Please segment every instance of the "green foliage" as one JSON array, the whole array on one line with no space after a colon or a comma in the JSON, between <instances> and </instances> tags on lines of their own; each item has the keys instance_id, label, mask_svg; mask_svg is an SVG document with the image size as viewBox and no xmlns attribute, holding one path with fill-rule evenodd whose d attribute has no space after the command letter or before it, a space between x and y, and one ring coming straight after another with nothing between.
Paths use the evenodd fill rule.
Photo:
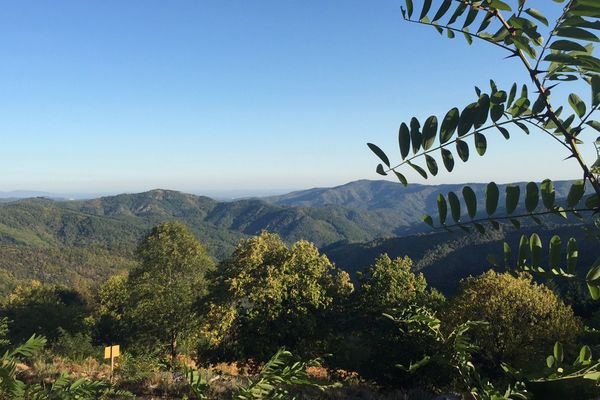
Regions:
<instances>
[{"instance_id":1,"label":"green foliage","mask_svg":"<svg viewBox=\"0 0 600 400\"><path fill-rule=\"evenodd\" d=\"M336 298L343 296L352 290L351 281L324 256L320 254L314 245L306 241L300 241L288 248L278 235L264 232L258 236L241 241L231 258L221 263L216 274L209 301L203 304L207 319L204 329L211 345L219 349L212 355L218 358L243 360L251 358L257 361L264 361L280 347L285 346L291 349L301 349L307 352L314 352L315 336L319 336L319 327L327 310L332 307Z\"/></svg>"},{"instance_id":2,"label":"green foliage","mask_svg":"<svg viewBox=\"0 0 600 400\"><path fill-rule=\"evenodd\" d=\"M521 218L530 217L539 224L539 215L554 214L567 218L568 213L581 218L581 211L598 211L600 206L600 186L599 177L600 149L596 141L592 142L597 155L596 161L588 162L580 149L584 135L600 129L600 123L595 120L600 102L600 59L595 56L594 44L600 40L594 31L600 28L598 17L600 8L597 2L588 0L573 0L566 2L553 27L549 27L549 20L538 10L525 7L525 1L518 1L516 6L501 1L489 0L479 2L455 1L453 7L444 2L433 18L429 17L431 1L424 1L419 17L413 14L414 6L410 0L402 10L404 20L434 27L439 33L448 32L448 37L453 39L455 31L462 33L470 45L475 37L496 46L520 61L536 91L537 98L530 97L531 90L524 84L519 92L516 82L508 91L500 89L492 79L489 93L475 87L477 98L459 113L454 106L447 115L445 127L439 130L439 146L433 147L433 142L424 143L419 121L411 117L411 141L405 140L405 124L401 124L400 151L401 161L394 166L385 152L374 144L368 145L383 163L377 166L377 172L383 175L393 172L404 186L408 180L399 170L405 164L418 171L422 177L427 178L427 173L416 164L415 158L424 157L431 176L439 173L432 152L440 150L442 159L449 160L450 146L455 145L457 154L465 163L469 158L468 144L463 139L473 135L475 147L479 155L484 155L487 147L485 136L489 130L499 130L508 140L511 136L504 125L518 128L527 134L533 129L556 140L578 164L583 173L583 180L572 185L565 206L557 206L554 185L549 179L542 181L541 188L531 181L526 187L524 202L526 213L513 214L519 201L520 190L506 188L506 214L498 216L499 191L495 183L490 183L485 197L485 216L478 216L476 198L468 187L462 191L470 220L461 217L460 206L453 194L453 225L446 224L447 205L444 196L438 199L439 222L442 227L456 226L467 231L471 226L483 233L485 229L481 222L488 221L493 228L499 229L498 219L508 219L519 229ZM567 102L574 113L569 115L565 107L554 104L551 91L559 83L579 81L590 88L584 97L572 92L563 102ZM600 287L590 279L586 279L593 298L600 298ZM593 191L581 209L576 208L585 193L585 183L589 183ZM430 124L427 137L433 138L436 134L437 124ZM469 9L461 29L455 25L467 9ZM470 32L468 28L479 20L477 32ZM432 216L425 216L424 221L433 227L434 223ZM444 162L448 172L452 171L454 162ZM558 268L551 268L559 275L570 276ZM535 269L540 268L539 258L533 262ZM538 210L540 191L543 209ZM414 156L407 158L411 144ZM427 121L436 120L432 115ZM548 27L539 27L538 22ZM541 248L536 241L535 248Z\"/></svg>"},{"instance_id":3,"label":"green foliage","mask_svg":"<svg viewBox=\"0 0 600 400\"><path fill-rule=\"evenodd\" d=\"M380 313L394 308L407 306L414 303L425 304L437 303L439 295L435 292L428 292L427 284L422 274L416 274L412 272L412 260L408 257L392 259L386 254L382 254L375 261L364 273L359 275L360 284L359 301L363 310L369 313Z\"/></svg>"},{"instance_id":4,"label":"green foliage","mask_svg":"<svg viewBox=\"0 0 600 400\"><path fill-rule=\"evenodd\" d=\"M409 365L396 365L410 374L415 374L426 366L434 363L438 365L447 367L455 371L462 387L462 390L467 392L476 400L526 399L530 398L522 381L510 386L503 392L499 391L490 381L481 377L472 361L473 356L480 348L471 342L470 333L471 329L487 325L483 321L467 321L457 325L447 333L442 327L442 321L438 319L435 313L423 307L411 307L395 313L398 315L385 315L395 323L402 333L423 336L431 339L436 345L430 349L432 355L425 355L420 360Z\"/></svg>"},{"instance_id":5,"label":"green foliage","mask_svg":"<svg viewBox=\"0 0 600 400\"><path fill-rule=\"evenodd\" d=\"M84 378L74 379L66 373L61 373L59 377L47 388L39 384L32 385L27 387L23 398L29 400L80 400L109 399L113 398L117 399L134 398L132 394L123 390L115 390L107 383L103 381L91 381Z\"/></svg>"},{"instance_id":6,"label":"green foliage","mask_svg":"<svg viewBox=\"0 0 600 400\"><path fill-rule=\"evenodd\" d=\"M183 368L183 372L191 393L194 399L199 400L203 400L208 399L207 394L210 388L210 384L202 375L199 371L184 365Z\"/></svg>"},{"instance_id":7,"label":"green foliage","mask_svg":"<svg viewBox=\"0 0 600 400\"><path fill-rule=\"evenodd\" d=\"M100 355L99 349L93 346L91 336L87 333L79 332L72 334L61 328L59 328L59 335L52 347L52 351L55 353L76 361L81 361L89 357L99 357Z\"/></svg>"},{"instance_id":8,"label":"green foliage","mask_svg":"<svg viewBox=\"0 0 600 400\"><path fill-rule=\"evenodd\" d=\"M321 362L317 359L311 360L307 362L294 361L292 354L284 349L279 349L262 368L260 372L256 378L252 380L248 386L241 389L234 396L234 400L247 400L288 399L293 400L297 397L290 395L289 388L296 386L308 386L317 388L323 390L330 385L325 385L311 378L307 372L307 368L312 367L321 367Z\"/></svg>"},{"instance_id":9,"label":"green foliage","mask_svg":"<svg viewBox=\"0 0 600 400\"><path fill-rule=\"evenodd\" d=\"M146 353L135 355L128 352L123 352L119 358L118 363L118 367L116 370L116 374L120 382L124 383L125 385L138 384L143 382L150 378L155 373L164 368L164 364L156 354Z\"/></svg>"},{"instance_id":10,"label":"green foliage","mask_svg":"<svg viewBox=\"0 0 600 400\"><path fill-rule=\"evenodd\" d=\"M458 294L451 302L443 318L449 326L456 326L467 321L478 320L486 322L486 326L472 330L475 343L481 348L480 353L489 368L497 368L504 362L514 366L525 367L545 354L546 349L556 341L560 341L569 347L573 346L578 335L582 330L581 324L575 317L572 310L567 306L551 291L542 285L533 282L531 276L524 274L516 276L490 271L480 276L469 278L464 281Z\"/></svg>"},{"instance_id":11,"label":"green foliage","mask_svg":"<svg viewBox=\"0 0 600 400\"><path fill-rule=\"evenodd\" d=\"M129 293L127 285L128 279L127 275L113 275L100 285L96 293L94 313L92 315L95 339L99 342L104 344L125 343L129 337L130 330L128 325L129 321L127 315L129 303Z\"/></svg>"},{"instance_id":12,"label":"green foliage","mask_svg":"<svg viewBox=\"0 0 600 400\"><path fill-rule=\"evenodd\" d=\"M26 387L24 383L17 378L16 371L17 363L39 352L46 345L46 339L43 337L32 335L27 341L13 349L5 352L0 359L0 396L15 399L23 398Z\"/></svg>"},{"instance_id":13,"label":"green foliage","mask_svg":"<svg viewBox=\"0 0 600 400\"><path fill-rule=\"evenodd\" d=\"M421 335L400 332L390 320L383 317L383 313L389 313L393 309L402 309L416 306L439 308L444 301L443 296L437 292L429 290L422 274L415 274L412 270L412 262L408 257L392 259L384 254L379 256L373 264L359 275L360 286L343 308L339 315L331 319L331 323L334 327L329 346L332 356L327 362L333 368L356 371L362 376L386 385L401 386L429 385L433 382L422 375L417 379L410 379L395 366L399 362L409 362L414 358L421 357L423 353L431 349L432 341ZM450 378L446 375L437 381L438 387L443 386Z\"/></svg>"},{"instance_id":14,"label":"green foliage","mask_svg":"<svg viewBox=\"0 0 600 400\"><path fill-rule=\"evenodd\" d=\"M78 292L63 286L44 285L34 280L30 285L19 286L6 300L0 310L0 314L12 321L9 336L12 342L20 342L34 334L42 335L53 341L60 335L59 327L71 334L82 332L85 328L83 320L88 310L86 302Z\"/></svg>"},{"instance_id":15,"label":"green foliage","mask_svg":"<svg viewBox=\"0 0 600 400\"><path fill-rule=\"evenodd\" d=\"M194 306L198 299L206 293L205 274L214 268L214 263L194 236L183 224L175 222L167 222L159 225L142 241L137 250L139 265L131 271L127 282L128 300L127 314L131 321L131 326L135 328L134 336L138 342L149 349L158 348L168 350L173 359L177 353L177 342L183 337L192 333L198 326L198 318Z\"/></svg>"}]
</instances>

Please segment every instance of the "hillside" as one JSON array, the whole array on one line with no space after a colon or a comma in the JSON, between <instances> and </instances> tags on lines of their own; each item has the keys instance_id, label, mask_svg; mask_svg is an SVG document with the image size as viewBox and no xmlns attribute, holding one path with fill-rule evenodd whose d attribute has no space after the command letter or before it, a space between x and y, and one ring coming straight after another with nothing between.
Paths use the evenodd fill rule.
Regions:
<instances>
[{"instance_id":1,"label":"hillside","mask_svg":"<svg viewBox=\"0 0 600 400\"><path fill-rule=\"evenodd\" d=\"M448 268L449 274L432 273L438 265L448 263L450 247L465 248L476 245L471 239L462 242L442 234L431 234L429 228L419 221L424 213L435 213L435 197L441 192L461 190L459 185L424 186L415 184L408 188L385 181L357 181L336 188L314 189L276 197L220 202L207 197L166 190L156 190L135 194L125 194L89 200L67 201L33 198L0 203L0 273L4 279L0 291L10 290L20 280L33 278L53 282L96 282L107 276L132 265L133 252L140 238L155 225L166 220L179 220L188 225L211 254L219 260L227 257L241 238L267 230L278 233L289 243L302 239L312 241L334 259L341 267L353 271L366 265L380 252L385 250L394 255L407 254L421 262L418 266L435 280L434 275L452 275L454 267ZM557 184L557 197L563 197L568 186L566 182ZM500 244L501 237L477 239ZM476 191L483 192L484 184L472 185ZM440 245L445 251L431 250ZM548 219L551 223L561 222Z\"/></svg>"},{"instance_id":2,"label":"hillside","mask_svg":"<svg viewBox=\"0 0 600 400\"><path fill-rule=\"evenodd\" d=\"M484 236L475 233L467 234L459 231L450 233L446 232L412 235L397 238L376 240L364 243L337 243L322 249L329 258L352 274L364 269L372 263L379 254L386 253L394 258L408 255L414 262L414 268L424 274L429 284L447 294L455 291L460 280L470 275L477 275L493 267L487 257L492 254L502 263L503 258L502 249L505 241L516 251L521 234L529 235L534 232L539 234L544 244L554 235L558 235L565 240L574 236L578 242L580 258L579 263L581 271L588 271L585 267L591 265L600 254L596 241L585 237L580 226L564 226L550 228L539 227L516 230L505 226L500 231L489 230ZM501 266L493 269L502 269Z\"/></svg>"}]
</instances>

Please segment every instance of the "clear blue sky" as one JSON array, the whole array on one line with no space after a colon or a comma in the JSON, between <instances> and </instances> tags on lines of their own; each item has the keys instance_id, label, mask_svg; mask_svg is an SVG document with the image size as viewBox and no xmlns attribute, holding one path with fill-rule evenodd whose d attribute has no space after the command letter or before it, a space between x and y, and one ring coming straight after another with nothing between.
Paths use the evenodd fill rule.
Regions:
<instances>
[{"instance_id":1,"label":"clear blue sky","mask_svg":"<svg viewBox=\"0 0 600 400\"><path fill-rule=\"evenodd\" d=\"M463 106L474 100L473 84L487 88L490 76L503 86L526 77L515 60L503 60L504 53L480 43L470 47L461 39L444 40L432 29L402 22L399 1L249 1L245 0L185 1L55 1L3 1L0 17L0 138L0 190L31 189L59 192L133 192L159 187L200 193L277 191L345 183L357 179L379 179L374 170L376 160L364 144L370 140L395 153L398 125L414 115L422 118L434 113L441 116L454 105ZM453 174L442 173L428 182L500 181L572 177L578 172L573 162L561 162L562 153L545 137L515 132L512 144L493 134L486 157L458 166Z\"/></svg>"}]
</instances>

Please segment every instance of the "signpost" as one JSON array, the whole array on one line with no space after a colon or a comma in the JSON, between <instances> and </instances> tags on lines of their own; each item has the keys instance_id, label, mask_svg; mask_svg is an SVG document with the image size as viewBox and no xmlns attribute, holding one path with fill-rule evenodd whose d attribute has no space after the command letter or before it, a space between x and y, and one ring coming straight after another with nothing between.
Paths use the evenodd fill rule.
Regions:
<instances>
[{"instance_id":1,"label":"signpost","mask_svg":"<svg viewBox=\"0 0 600 400\"><path fill-rule=\"evenodd\" d=\"M110 346L105 347L104 352L104 358L106 359L110 359L110 364L111 368L110 379L112 385L114 366L114 359L120 355L120 346L118 345L112 345Z\"/></svg>"}]
</instances>

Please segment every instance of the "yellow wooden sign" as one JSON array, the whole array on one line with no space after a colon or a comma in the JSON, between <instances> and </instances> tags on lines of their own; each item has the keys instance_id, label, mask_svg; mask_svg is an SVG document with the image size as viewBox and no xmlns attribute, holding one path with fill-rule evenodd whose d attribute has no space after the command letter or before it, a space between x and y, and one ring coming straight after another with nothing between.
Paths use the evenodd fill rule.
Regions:
<instances>
[{"instance_id":1,"label":"yellow wooden sign","mask_svg":"<svg viewBox=\"0 0 600 400\"><path fill-rule=\"evenodd\" d=\"M113 378L114 364L114 359L120 355L120 346L118 345L113 345L105 347L104 356L105 359L110 359L110 367L111 371L110 376L110 382L112 383Z\"/></svg>"},{"instance_id":2,"label":"yellow wooden sign","mask_svg":"<svg viewBox=\"0 0 600 400\"><path fill-rule=\"evenodd\" d=\"M118 345L112 345L114 346L109 346L105 347L104 354L104 358L107 359L111 359L119 356L120 354L120 346Z\"/></svg>"}]
</instances>

